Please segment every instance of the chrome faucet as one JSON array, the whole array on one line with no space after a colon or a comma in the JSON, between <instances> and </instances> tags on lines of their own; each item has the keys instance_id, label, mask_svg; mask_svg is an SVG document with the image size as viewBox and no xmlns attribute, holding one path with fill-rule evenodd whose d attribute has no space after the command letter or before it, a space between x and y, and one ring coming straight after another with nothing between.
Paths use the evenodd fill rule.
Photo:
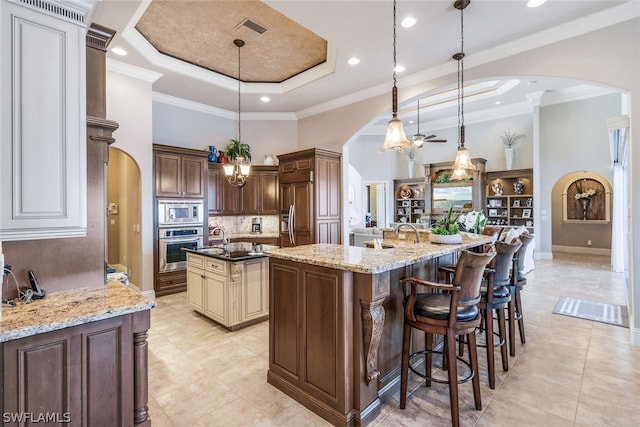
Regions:
<instances>
[{"instance_id":1,"label":"chrome faucet","mask_svg":"<svg viewBox=\"0 0 640 427\"><path fill-rule=\"evenodd\" d=\"M224 228L220 227L214 227L211 232L213 233L211 234L215 234L216 231L220 231L222 234L222 239L223 249L226 253L228 250L228 245L229 241L227 240L225 236L225 232Z\"/></svg>"},{"instance_id":2,"label":"chrome faucet","mask_svg":"<svg viewBox=\"0 0 640 427\"><path fill-rule=\"evenodd\" d=\"M415 232L416 236L414 243L416 244L420 243L419 238L419 233L417 229L413 224L407 223L402 223L397 225L394 229L394 233L398 234L400 229L404 226L409 226Z\"/></svg>"}]
</instances>

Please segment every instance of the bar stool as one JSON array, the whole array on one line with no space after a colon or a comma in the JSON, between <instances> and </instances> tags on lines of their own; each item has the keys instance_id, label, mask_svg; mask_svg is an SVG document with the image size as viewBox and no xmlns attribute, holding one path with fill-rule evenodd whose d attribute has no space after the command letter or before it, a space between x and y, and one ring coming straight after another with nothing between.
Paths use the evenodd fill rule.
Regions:
<instances>
[{"instance_id":1,"label":"bar stool","mask_svg":"<svg viewBox=\"0 0 640 427\"><path fill-rule=\"evenodd\" d=\"M512 299L509 287L511 282L511 277L510 273L514 255L521 246L521 242L513 243L507 243L500 241L494 243L496 255L486 270L485 279L481 288L481 299L479 305L484 321L485 342L487 355L487 366L489 385L491 389L495 389L495 368L494 351L495 347L500 347L503 371L508 371L508 358L506 340L506 321L505 311ZM498 333L494 333L493 316L495 311L498 321ZM498 336L499 340L494 345L494 335Z\"/></svg>"},{"instance_id":2,"label":"bar stool","mask_svg":"<svg viewBox=\"0 0 640 427\"><path fill-rule=\"evenodd\" d=\"M528 281L524 276L523 272L524 266L524 257L528 246L534 240L535 235L528 233L524 233L519 236L522 245L513 257L512 278L510 285L510 291L512 298L508 305L509 344L511 356L515 356L515 323L517 320L521 344L526 343L521 297L520 293Z\"/></svg>"},{"instance_id":3,"label":"bar stool","mask_svg":"<svg viewBox=\"0 0 640 427\"><path fill-rule=\"evenodd\" d=\"M402 355L400 408L406 409L408 373L409 369L426 380L425 386L429 387L432 381L448 383L449 387L452 425L459 427L458 384L472 380L475 407L477 411L482 409L479 380L475 330L481 320L478 304L480 300L480 286L486 266L495 256L494 252L478 253L463 250L456 265L452 284L440 284L412 277L400 280L411 285L410 294L405 298L404 305L403 350ZM436 352L445 355L448 368L448 380L436 379L432 377L432 356ZM411 337L412 327L425 333L425 349L410 353ZM456 336L466 336L469 350L470 361L466 361L456 356ZM410 365L410 360L417 355L425 355L425 373L420 373ZM444 335L445 352L433 351L433 334ZM458 381L457 366L458 359L470 368L470 374ZM441 291L430 293L417 293L417 284Z\"/></svg>"}]
</instances>

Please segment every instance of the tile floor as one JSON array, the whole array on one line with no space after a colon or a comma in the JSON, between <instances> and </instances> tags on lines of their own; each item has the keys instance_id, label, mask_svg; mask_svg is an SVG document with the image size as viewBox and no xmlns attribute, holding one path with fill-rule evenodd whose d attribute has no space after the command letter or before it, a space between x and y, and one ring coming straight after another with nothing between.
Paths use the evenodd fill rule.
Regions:
<instances>
[{"instance_id":1,"label":"tile floor","mask_svg":"<svg viewBox=\"0 0 640 427\"><path fill-rule=\"evenodd\" d=\"M468 426L640 426L640 348L629 344L629 329L551 313L560 295L564 295L625 305L625 292L620 275L611 272L606 257L565 254L556 254L555 260L536 260L536 269L527 275L528 283L522 295L527 329L527 345L518 347L516 357L510 359L510 372L497 371L497 386L495 390L488 389L485 373L481 372L483 410L474 410L470 382L460 386L461 425ZM185 293L158 298L158 307L152 311L152 324L149 336L149 408L153 426L324 426L328 423L265 382L268 358L268 323L264 322L235 332L229 332L193 312L187 305ZM386 426L450 426L447 385L434 384L431 388L422 387L415 379L405 411L398 407L398 392L386 402L373 425ZM481 367L485 358L483 352L479 352ZM496 366L500 367L499 352L496 352Z\"/></svg>"}]
</instances>

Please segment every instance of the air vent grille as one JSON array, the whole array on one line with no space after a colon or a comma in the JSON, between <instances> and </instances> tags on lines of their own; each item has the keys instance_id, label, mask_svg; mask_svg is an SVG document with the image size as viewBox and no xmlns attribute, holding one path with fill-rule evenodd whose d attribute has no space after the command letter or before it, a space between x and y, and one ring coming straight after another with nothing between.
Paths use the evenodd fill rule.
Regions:
<instances>
[{"instance_id":1,"label":"air vent grille","mask_svg":"<svg viewBox=\"0 0 640 427\"><path fill-rule=\"evenodd\" d=\"M79 9L75 9L67 5L52 2L45 0L13 0L13 1L56 17L64 19L71 22L85 26L85 19L86 11Z\"/></svg>"},{"instance_id":2,"label":"air vent grille","mask_svg":"<svg viewBox=\"0 0 640 427\"><path fill-rule=\"evenodd\" d=\"M238 25L235 29L242 34L247 35L253 37L258 37L264 34L268 29L261 25L250 19L246 19Z\"/></svg>"}]
</instances>

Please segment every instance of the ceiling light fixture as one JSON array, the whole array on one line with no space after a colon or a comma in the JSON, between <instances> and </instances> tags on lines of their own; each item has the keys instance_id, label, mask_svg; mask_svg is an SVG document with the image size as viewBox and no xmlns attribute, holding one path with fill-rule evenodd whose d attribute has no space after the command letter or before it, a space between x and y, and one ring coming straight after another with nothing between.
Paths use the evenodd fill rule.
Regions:
<instances>
[{"instance_id":1,"label":"ceiling light fixture","mask_svg":"<svg viewBox=\"0 0 640 427\"><path fill-rule=\"evenodd\" d=\"M464 56L464 27L463 12L466 7L470 4L470 0L455 0L454 7L460 11L461 45L460 51L452 56L458 63L457 79L458 81L458 126L459 130L458 149L455 161L453 167L453 173L451 179L456 180L462 180L470 178L469 172L476 169L471 160L469 153L464 145L465 141L464 116L464 65L463 60Z\"/></svg>"},{"instance_id":2,"label":"ceiling light fixture","mask_svg":"<svg viewBox=\"0 0 640 427\"><path fill-rule=\"evenodd\" d=\"M263 96L259 99L263 102L266 103L270 102L271 99L267 96Z\"/></svg>"},{"instance_id":3,"label":"ceiling light fixture","mask_svg":"<svg viewBox=\"0 0 640 427\"><path fill-rule=\"evenodd\" d=\"M388 123L386 135L383 145L380 149L381 152L391 150L402 152L413 147L412 143L407 138L405 134L402 121L397 118L397 92L396 63L396 0L393 0L393 77L392 100L392 118Z\"/></svg>"},{"instance_id":4,"label":"ceiling light fixture","mask_svg":"<svg viewBox=\"0 0 640 427\"><path fill-rule=\"evenodd\" d=\"M408 17L407 17L401 21L401 26L404 28L408 28L412 27L416 24L417 20L414 17L410 16Z\"/></svg>"},{"instance_id":5,"label":"ceiling light fixture","mask_svg":"<svg viewBox=\"0 0 640 427\"><path fill-rule=\"evenodd\" d=\"M531 8L534 8L539 6L545 3L548 0L530 0L527 2L527 6Z\"/></svg>"},{"instance_id":6,"label":"ceiling light fixture","mask_svg":"<svg viewBox=\"0 0 640 427\"><path fill-rule=\"evenodd\" d=\"M420 99L418 99L417 102L417 133L412 137L412 141L414 145L418 148L422 148L424 144L426 136L420 133Z\"/></svg>"},{"instance_id":7,"label":"ceiling light fixture","mask_svg":"<svg viewBox=\"0 0 640 427\"><path fill-rule=\"evenodd\" d=\"M126 50L124 48L120 47L114 47L110 50L115 54L121 56L125 56L128 54Z\"/></svg>"},{"instance_id":8,"label":"ceiling light fixture","mask_svg":"<svg viewBox=\"0 0 640 427\"><path fill-rule=\"evenodd\" d=\"M250 171L250 164L246 161L250 161L250 155L248 159L243 156L238 156L233 159L229 159L230 163L224 164L223 169L229 183L234 186L239 188L244 186ZM240 53L241 49L245 44L244 40L235 39L233 43L238 47L238 135L237 139L238 145L242 145L241 132L241 58ZM236 141L232 141L233 144Z\"/></svg>"}]
</instances>

